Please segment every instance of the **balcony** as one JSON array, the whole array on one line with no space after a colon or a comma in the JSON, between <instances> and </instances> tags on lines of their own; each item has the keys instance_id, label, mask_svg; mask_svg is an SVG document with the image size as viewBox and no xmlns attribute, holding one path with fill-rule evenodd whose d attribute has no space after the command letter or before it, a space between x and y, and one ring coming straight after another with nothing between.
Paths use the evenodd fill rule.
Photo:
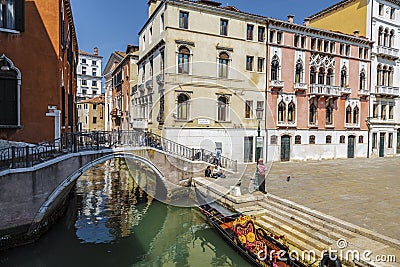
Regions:
<instances>
[{"instance_id":1,"label":"balcony","mask_svg":"<svg viewBox=\"0 0 400 267\"><path fill-rule=\"evenodd\" d=\"M398 59L399 57L399 49L383 46L377 46L377 55L382 57L394 59Z\"/></svg>"},{"instance_id":2,"label":"balcony","mask_svg":"<svg viewBox=\"0 0 400 267\"><path fill-rule=\"evenodd\" d=\"M159 74L156 76L156 80L157 84L161 86L164 85L164 74Z\"/></svg>"},{"instance_id":3,"label":"balcony","mask_svg":"<svg viewBox=\"0 0 400 267\"><path fill-rule=\"evenodd\" d=\"M294 83L294 89L297 91L304 91L308 89L308 84L306 83Z\"/></svg>"},{"instance_id":4,"label":"balcony","mask_svg":"<svg viewBox=\"0 0 400 267\"><path fill-rule=\"evenodd\" d=\"M147 80L145 84L145 85L148 90L152 90L153 88L153 79L152 78L148 80Z\"/></svg>"},{"instance_id":5,"label":"balcony","mask_svg":"<svg viewBox=\"0 0 400 267\"><path fill-rule=\"evenodd\" d=\"M329 96L334 97L338 97L342 95L342 88L338 86L327 85L319 84L312 84L310 87L309 93L310 95Z\"/></svg>"},{"instance_id":6,"label":"balcony","mask_svg":"<svg viewBox=\"0 0 400 267\"><path fill-rule=\"evenodd\" d=\"M270 87L273 89L275 89L279 90L283 88L284 86L284 81L274 80L270 80Z\"/></svg>"},{"instance_id":7,"label":"balcony","mask_svg":"<svg viewBox=\"0 0 400 267\"><path fill-rule=\"evenodd\" d=\"M360 128L360 124L358 123L345 123L345 127L348 128L354 128L352 129L356 128Z\"/></svg>"},{"instance_id":8,"label":"balcony","mask_svg":"<svg viewBox=\"0 0 400 267\"><path fill-rule=\"evenodd\" d=\"M369 94L371 93L367 90L359 90L358 93L359 96L364 97L371 95Z\"/></svg>"},{"instance_id":9,"label":"balcony","mask_svg":"<svg viewBox=\"0 0 400 267\"><path fill-rule=\"evenodd\" d=\"M399 87L385 86L376 86L376 94L381 95L392 97L399 97Z\"/></svg>"},{"instance_id":10,"label":"balcony","mask_svg":"<svg viewBox=\"0 0 400 267\"><path fill-rule=\"evenodd\" d=\"M278 127L289 128L293 128L297 127L297 125L296 121L286 122L282 121L278 121L277 126Z\"/></svg>"},{"instance_id":11,"label":"balcony","mask_svg":"<svg viewBox=\"0 0 400 267\"><path fill-rule=\"evenodd\" d=\"M347 95L351 94L351 88L345 87L340 87L341 93L343 95Z\"/></svg>"}]
</instances>

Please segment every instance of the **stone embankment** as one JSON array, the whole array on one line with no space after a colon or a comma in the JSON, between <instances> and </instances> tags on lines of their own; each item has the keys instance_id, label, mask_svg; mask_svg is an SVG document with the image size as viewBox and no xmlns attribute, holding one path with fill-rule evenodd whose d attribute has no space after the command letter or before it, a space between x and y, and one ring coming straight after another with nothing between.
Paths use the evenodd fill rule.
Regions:
<instances>
[{"instance_id":1,"label":"stone embankment","mask_svg":"<svg viewBox=\"0 0 400 267\"><path fill-rule=\"evenodd\" d=\"M220 204L230 209L253 217L257 225L263 228L273 235L284 236L283 242L287 244L295 256L299 257L310 263L318 261L325 251L332 251L337 253L342 260L343 266L399 266L400 256L400 241L341 220L271 194L264 194L257 192L234 196L238 192L232 188L238 183L238 179L229 178L222 181L222 179L195 178L194 183L197 189L205 195L216 200ZM247 182L244 192L248 186L251 190L251 183Z\"/></svg>"}]
</instances>

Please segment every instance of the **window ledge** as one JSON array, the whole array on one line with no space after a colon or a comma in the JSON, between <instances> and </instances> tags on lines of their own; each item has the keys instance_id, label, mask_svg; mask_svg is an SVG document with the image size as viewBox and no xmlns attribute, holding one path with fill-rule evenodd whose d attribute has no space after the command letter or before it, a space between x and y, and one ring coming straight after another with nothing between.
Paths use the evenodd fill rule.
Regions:
<instances>
[{"instance_id":1,"label":"window ledge","mask_svg":"<svg viewBox=\"0 0 400 267\"><path fill-rule=\"evenodd\" d=\"M325 128L335 128L335 126L333 125L325 125Z\"/></svg>"},{"instance_id":2,"label":"window ledge","mask_svg":"<svg viewBox=\"0 0 400 267\"><path fill-rule=\"evenodd\" d=\"M22 125L0 125L0 129L22 129L25 127Z\"/></svg>"},{"instance_id":3,"label":"window ledge","mask_svg":"<svg viewBox=\"0 0 400 267\"><path fill-rule=\"evenodd\" d=\"M231 121L214 121L217 123L231 123Z\"/></svg>"},{"instance_id":4,"label":"window ledge","mask_svg":"<svg viewBox=\"0 0 400 267\"><path fill-rule=\"evenodd\" d=\"M21 32L16 30L4 28L0 28L0 32L4 32L9 33L18 34Z\"/></svg>"}]
</instances>

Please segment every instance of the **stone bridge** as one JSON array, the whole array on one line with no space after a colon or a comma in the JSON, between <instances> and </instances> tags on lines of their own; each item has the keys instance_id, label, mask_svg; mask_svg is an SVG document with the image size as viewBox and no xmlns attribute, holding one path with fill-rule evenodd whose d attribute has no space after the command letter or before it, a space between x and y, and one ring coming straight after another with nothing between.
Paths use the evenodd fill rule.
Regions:
<instances>
[{"instance_id":1,"label":"stone bridge","mask_svg":"<svg viewBox=\"0 0 400 267\"><path fill-rule=\"evenodd\" d=\"M201 149L190 148L151 133L140 131L127 131L123 132L108 132L74 133L64 134L61 139L56 140L52 143L35 146L13 147L0 150L0 250L17 245L27 243L38 238L64 211L69 194L76 181L85 171L98 164L114 158L125 158L129 167L138 168L143 165L155 173L156 181L152 181L153 188L147 188L149 194L161 201L168 203L176 204L182 198L187 199L191 191L187 187L193 177L203 176L205 168L209 163L212 152ZM221 156L220 162L227 171L237 172L237 162Z\"/></svg>"}]
</instances>

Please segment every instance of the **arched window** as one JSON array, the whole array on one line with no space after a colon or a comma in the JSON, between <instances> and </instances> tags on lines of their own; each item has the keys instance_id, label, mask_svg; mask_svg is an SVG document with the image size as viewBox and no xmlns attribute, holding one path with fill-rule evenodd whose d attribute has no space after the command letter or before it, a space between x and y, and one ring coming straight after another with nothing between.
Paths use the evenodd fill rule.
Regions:
<instances>
[{"instance_id":1,"label":"arched window","mask_svg":"<svg viewBox=\"0 0 400 267\"><path fill-rule=\"evenodd\" d=\"M394 45L394 30L392 30L390 31L389 40L389 47L393 47Z\"/></svg>"},{"instance_id":2,"label":"arched window","mask_svg":"<svg viewBox=\"0 0 400 267\"><path fill-rule=\"evenodd\" d=\"M228 78L229 62L229 55L225 52L221 52L219 56L219 77L222 78Z\"/></svg>"},{"instance_id":3,"label":"arched window","mask_svg":"<svg viewBox=\"0 0 400 267\"><path fill-rule=\"evenodd\" d=\"M357 107L356 106L353 110L353 124L356 124L357 125L359 121L359 108Z\"/></svg>"},{"instance_id":4,"label":"arched window","mask_svg":"<svg viewBox=\"0 0 400 267\"><path fill-rule=\"evenodd\" d=\"M292 102L290 102L288 106L288 122L290 123L294 123L295 121L295 116L296 108L294 103Z\"/></svg>"},{"instance_id":5,"label":"arched window","mask_svg":"<svg viewBox=\"0 0 400 267\"><path fill-rule=\"evenodd\" d=\"M388 86L393 86L393 82L394 68L391 66L390 65L388 72Z\"/></svg>"},{"instance_id":6,"label":"arched window","mask_svg":"<svg viewBox=\"0 0 400 267\"><path fill-rule=\"evenodd\" d=\"M278 57L274 56L272 61L271 64L271 80L279 80L279 62Z\"/></svg>"},{"instance_id":7,"label":"arched window","mask_svg":"<svg viewBox=\"0 0 400 267\"><path fill-rule=\"evenodd\" d=\"M315 135L310 135L309 140L309 144L315 144Z\"/></svg>"},{"instance_id":8,"label":"arched window","mask_svg":"<svg viewBox=\"0 0 400 267\"><path fill-rule=\"evenodd\" d=\"M310 84L315 84L316 82L316 71L314 67L311 67L310 70Z\"/></svg>"},{"instance_id":9,"label":"arched window","mask_svg":"<svg viewBox=\"0 0 400 267\"><path fill-rule=\"evenodd\" d=\"M227 97L225 96L219 96L217 102L218 100L218 121L228 121L229 103L229 101Z\"/></svg>"},{"instance_id":10,"label":"arched window","mask_svg":"<svg viewBox=\"0 0 400 267\"><path fill-rule=\"evenodd\" d=\"M296 135L295 138L295 144L301 144L301 136L300 135Z\"/></svg>"},{"instance_id":11,"label":"arched window","mask_svg":"<svg viewBox=\"0 0 400 267\"><path fill-rule=\"evenodd\" d=\"M0 58L0 122L0 126L3 126L5 128L12 126L20 126L20 104L19 100L21 75L20 71L16 68L14 66L11 60L9 59L3 54Z\"/></svg>"},{"instance_id":12,"label":"arched window","mask_svg":"<svg viewBox=\"0 0 400 267\"><path fill-rule=\"evenodd\" d=\"M333 71L332 69L328 69L326 81L327 86L328 85L333 85L334 80L334 76Z\"/></svg>"},{"instance_id":13,"label":"arched window","mask_svg":"<svg viewBox=\"0 0 400 267\"><path fill-rule=\"evenodd\" d=\"M379 27L378 38L378 45L381 46L383 42L383 28L381 27Z\"/></svg>"},{"instance_id":14,"label":"arched window","mask_svg":"<svg viewBox=\"0 0 400 267\"><path fill-rule=\"evenodd\" d=\"M383 85L386 85L387 87L388 83L388 69L386 65L384 66L383 67L383 72L382 70L383 78L382 76L383 82L382 86Z\"/></svg>"},{"instance_id":15,"label":"arched window","mask_svg":"<svg viewBox=\"0 0 400 267\"><path fill-rule=\"evenodd\" d=\"M345 137L346 136L342 135L340 137L340 143L343 144L345 143Z\"/></svg>"},{"instance_id":16,"label":"arched window","mask_svg":"<svg viewBox=\"0 0 400 267\"><path fill-rule=\"evenodd\" d=\"M347 87L347 70L346 66L343 66L341 72L341 81L340 86L343 87Z\"/></svg>"},{"instance_id":17,"label":"arched window","mask_svg":"<svg viewBox=\"0 0 400 267\"><path fill-rule=\"evenodd\" d=\"M388 45L389 32L388 28L386 28L384 34L384 41L383 45L385 46L389 46Z\"/></svg>"},{"instance_id":18,"label":"arched window","mask_svg":"<svg viewBox=\"0 0 400 267\"><path fill-rule=\"evenodd\" d=\"M281 101L278 106L278 123L284 123L285 119L286 107L285 103L282 101Z\"/></svg>"},{"instance_id":19,"label":"arched window","mask_svg":"<svg viewBox=\"0 0 400 267\"><path fill-rule=\"evenodd\" d=\"M301 60L298 60L296 64L295 81L297 83L301 83L303 80L303 65Z\"/></svg>"},{"instance_id":20,"label":"arched window","mask_svg":"<svg viewBox=\"0 0 400 267\"><path fill-rule=\"evenodd\" d=\"M326 138L326 144L331 144L332 142L332 136L331 135L327 135Z\"/></svg>"},{"instance_id":21,"label":"arched window","mask_svg":"<svg viewBox=\"0 0 400 267\"><path fill-rule=\"evenodd\" d=\"M363 68L362 71L360 73L359 89L360 90L365 90L366 86L366 76L365 71Z\"/></svg>"},{"instance_id":22,"label":"arched window","mask_svg":"<svg viewBox=\"0 0 400 267\"><path fill-rule=\"evenodd\" d=\"M332 102L328 102L327 106L326 107L326 125L332 125L333 123L333 104Z\"/></svg>"},{"instance_id":23,"label":"arched window","mask_svg":"<svg viewBox=\"0 0 400 267\"><path fill-rule=\"evenodd\" d=\"M316 124L317 118L317 108L314 102L313 101L310 103L309 112L309 124L314 125Z\"/></svg>"},{"instance_id":24,"label":"arched window","mask_svg":"<svg viewBox=\"0 0 400 267\"><path fill-rule=\"evenodd\" d=\"M318 75L318 84L324 84L324 80L325 72L324 68L321 67L319 70Z\"/></svg>"},{"instance_id":25,"label":"arched window","mask_svg":"<svg viewBox=\"0 0 400 267\"><path fill-rule=\"evenodd\" d=\"M350 106L349 105L346 109L346 123L348 124L352 123L351 122L352 111Z\"/></svg>"},{"instance_id":26,"label":"arched window","mask_svg":"<svg viewBox=\"0 0 400 267\"><path fill-rule=\"evenodd\" d=\"M178 95L177 102L177 119L180 120L188 120L189 116L189 101L190 99L188 95L182 93Z\"/></svg>"},{"instance_id":27,"label":"arched window","mask_svg":"<svg viewBox=\"0 0 400 267\"><path fill-rule=\"evenodd\" d=\"M377 85L383 85L383 73L382 66L380 63L377 67Z\"/></svg>"},{"instance_id":28,"label":"arched window","mask_svg":"<svg viewBox=\"0 0 400 267\"><path fill-rule=\"evenodd\" d=\"M359 143L364 143L364 136L360 135L359 138Z\"/></svg>"},{"instance_id":29,"label":"arched window","mask_svg":"<svg viewBox=\"0 0 400 267\"><path fill-rule=\"evenodd\" d=\"M179 49L178 56L178 73L183 74L189 74L190 55L190 51L187 47L183 46L182 45Z\"/></svg>"}]
</instances>

